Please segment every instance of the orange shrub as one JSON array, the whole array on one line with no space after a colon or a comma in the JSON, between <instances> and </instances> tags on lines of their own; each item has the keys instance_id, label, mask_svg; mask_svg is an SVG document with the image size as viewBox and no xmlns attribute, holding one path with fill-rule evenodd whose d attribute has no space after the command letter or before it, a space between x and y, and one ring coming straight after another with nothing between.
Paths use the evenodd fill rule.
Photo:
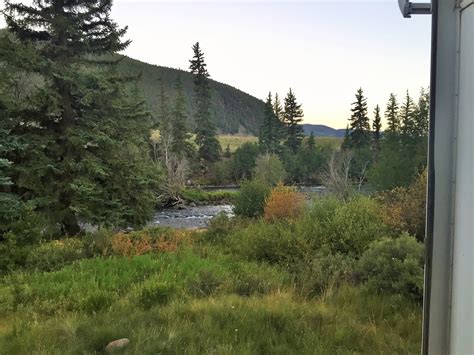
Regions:
<instances>
[{"instance_id":1,"label":"orange shrub","mask_svg":"<svg viewBox=\"0 0 474 355\"><path fill-rule=\"evenodd\" d=\"M131 256L142 255L152 252L174 252L183 247L192 245L194 233L187 231L168 231L160 232L160 234L152 234L151 238L147 231L134 232L127 234L123 233L119 233L113 236L111 243L111 248L114 255L133 257Z\"/></svg>"},{"instance_id":2,"label":"orange shrub","mask_svg":"<svg viewBox=\"0 0 474 355\"><path fill-rule=\"evenodd\" d=\"M130 234L118 233L113 238L111 243L111 247L114 254L122 256L126 256L131 257L137 255L143 255L147 253L151 252L152 248L150 237L146 234L142 234L138 235L134 234Z\"/></svg>"},{"instance_id":3,"label":"orange shrub","mask_svg":"<svg viewBox=\"0 0 474 355\"><path fill-rule=\"evenodd\" d=\"M301 216L304 210L304 196L292 187L286 187L281 184L274 188L266 201L266 205L264 211L264 217L265 221L270 222L280 219L293 219Z\"/></svg>"}]
</instances>

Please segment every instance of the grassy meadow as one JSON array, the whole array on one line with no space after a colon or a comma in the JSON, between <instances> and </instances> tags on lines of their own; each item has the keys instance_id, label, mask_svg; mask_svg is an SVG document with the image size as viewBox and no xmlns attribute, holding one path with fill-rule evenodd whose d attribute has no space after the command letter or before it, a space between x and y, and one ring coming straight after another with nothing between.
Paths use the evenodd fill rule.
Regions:
<instances>
[{"instance_id":1,"label":"grassy meadow","mask_svg":"<svg viewBox=\"0 0 474 355\"><path fill-rule=\"evenodd\" d=\"M331 199L318 201L296 218L274 222L257 219L216 217L207 230L174 230L155 227L128 233L102 231L82 237L42 243L28 251L25 264L2 276L0 286L0 354L101 354L109 342L122 338L130 338L130 343L122 352L128 354L413 354L419 352L421 337L421 307L418 296L413 295L414 279L418 284L422 269L410 255L418 255L422 249L412 237L380 239L393 233L378 215L380 208L375 201L363 197L344 203Z\"/></svg>"},{"instance_id":2,"label":"grassy meadow","mask_svg":"<svg viewBox=\"0 0 474 355\"><path fill-rule=\"evenodd\" d=\"M275 267L257 265L251 262L233 260L214 252L204 256L202 250L183 250L176 253L83 260L53 272L39 272L12 275L0 288L2 313L0 324L0 344L3 354L84 354L101 353L109 341L125 337L132 341L125 353L136 354L155 354L159 353L182 354L283 354L416 353L419 348L419 328L421 314L418 308L387 297L372 295L361 288L345 286L337 290L328 289L322 296L309 300L302 299L291 286L289 275Z\"/></svg>"},{"instance_id":3,"label":"grassy meadow","mask_svg":"<svg viewBox=\"0 0 474 355\"><path fill-rule=\"evenodd\" d=\"M236 151L240 146L246 143L258 143L258 137L246 135L219 135L218 138L222 148L224 151L228 145L232 153ZM336 137L316 137L316 144L322 146L327 146L337 150L340 148L343 139Z\"/></svg>"}]
</instances>

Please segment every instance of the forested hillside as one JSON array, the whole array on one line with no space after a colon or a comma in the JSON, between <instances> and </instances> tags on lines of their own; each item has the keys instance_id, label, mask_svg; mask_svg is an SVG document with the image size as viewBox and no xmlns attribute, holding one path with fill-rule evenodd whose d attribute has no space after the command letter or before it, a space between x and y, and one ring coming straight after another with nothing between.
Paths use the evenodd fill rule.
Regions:
<instances>
[{"instance_id":1,"label":"forested hillside","mask_svg":"<svg viewBox=\"0 0 474 355\"><path fill-rule=\"evenodd\" d=\"M223 133L248 133L257 134L263 119L264 102L252 96L230 86L211 80L211 84L214 116L219 130ZM160 101L159 94L162 81L167 96L174 100L176 95L175 90L176 77L181 76L187 107L189 122L193 128L193 78L190 73L182 70L152 65L132 59L128 57L124 57L119 67L126 75L135 74L141 74L139 85L142 90L152 115L156 120Z\"/></svg>"}]
</instances>

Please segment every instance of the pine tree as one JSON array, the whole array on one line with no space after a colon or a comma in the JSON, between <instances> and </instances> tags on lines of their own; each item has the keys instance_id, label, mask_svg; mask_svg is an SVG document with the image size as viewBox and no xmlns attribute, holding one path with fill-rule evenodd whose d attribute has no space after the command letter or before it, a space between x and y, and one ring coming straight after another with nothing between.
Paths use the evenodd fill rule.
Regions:
<instances>
[{"instance_id":1,"label":"pine tree","mask_svg":"<svg viewBox=\"0 0 474 355\"><path fill-rule=\"evenodd\" d=\"M187 139L191 137L187 129L186 105L181 78L182 77L178 76L175 87L176 91L176 95L175 106L172 114L171 127L171 131L173 139L172 148L172 152L176 154L179 158L183 158L188 150L188 146Z\"/></svg>"},{"instance_id":2,"label":"pine tree","mask_svg":"<svg viewBox=\"0 0 474 355\"><path fill-rule=\"evenodd\" d=\"M169 99L165 91L163 81L161 77L159 80L159 88L160 86L159 95L158 120L158 126L162 135L167 134L171 134L171 126L170 122L171 116L170 111L170 104Z\"/></svg>"},{"instance_id":3,"label":"pine tree","mask_svg":"<svg viewBox=\"0 0 474 355\"><path fill-rule=\"evenodd\" d=\"M273 111L278 122L279 129L277 133L279 144L286 136L287 130L284 121L283 109L281 103L278 93L276 93L275 96L273 104Z\"/></svg>"},{"instance_id":4,"label":"pine tree","mask_svg":"<svg viewBox=\"0 0 474 355\"><path fill-rule=\"evenodd\" d=\"M400 129L399 114L399 106L396 99L396 96L392 93L389 98L389 99L385 113L385 117L387 121L388 126L387 131L389 133L398 133Z\"/></svg>"},{"instance_id":5,"label":"pine tree","mask_svg":"<svg viewBox=\"0 0 474 355\"><path fill-rule=\"evenodd\" d=\"M210 76L207 70L207 65L205 62L204 54L200 48L199 41L192 47L194 55L190 62L190 70L194 77L195 116L196 130L196 143L198 146L199 157L205 161L212 162L219 160L221 152L221 148L217 136L217 129L213 120L211 112L211 89L209 81Z\"/></svg>"},{"instance_id":6,"label":"pine tree","mask_svg":"<svg viewBox=\"0 0 474 355\"><path fill-rule=\"evenodd\" d=\"M415 110L414 117L415 115L415 132L416 136L421 137L426 137L428 134L430 97L429 91L422 88L420 92L420 98L419 96L418 104Z\"/></svg>"},{"instance_id":7,"label":"pine tree","mask_svg":"<svg viewBox=\"0 0 474 355\"><path fill-rule=\"evenodd\" d=\"M356 94L356 101L352 104L353 106L351 110L352 114L350 120L350 139L352 148L360 148L367 147L370 142L370 122L368 117L367 108L367 100L364 96L362 88L360 88Z\"/></svg>"},{"instance_id":8,"label":"pine tree","mask_svg":"<svg viewBox=\"0 0 474 355\"><path fill-rule=\"evenodd\" d=\"M275 153L279 151L279 149L281 138L281 123L274 111L271 92L270 92L267 98L265 106L264 117L263 123L260 129L259 140L259 144L262 150L267 153Z\"/></svg>"},{"instance_id":9,"label":"pine tree","mask_svg":"<svg viewBox=\"0 0 474 355\"><path fill-rule=\"evenodd\" d=\"M382 128L381 121L380 109L379 105L377 105L374 111L373 131L373 146L374 150L378 151L380 149L381 131L381 126Z\"/></svg>"},{"instance_id":10,"label":"pine tree","mask_svg":"<svg viewBox=\"0 0 474 355\"><path fill-rule=\"evenodd\" d=\"M350 129L349 125L347 125L345 131L343 142L341 146L342 151L343 150L346 150L351 149L351 142L350 133Z\"/></svg>"},{"instance_id":11,"label":"pine tree","mask_svg":"<svg viewBox=\"0 0 474 355\"><path fill-rule=\"evenodd\" d=\"M310 136L307 141L306 145L307 149L311 151L315 149L316 147L316 142L315 138L314 133L315 132L311 131Z\"/></svg>"},{"instance_id":12,"label":"pine tree","mask_svg":"<svg viewBox=\"0 0 474 355\"><path fill-rule=\"evenodd\" d=\"M32 6L6 1L4 13L9 32L16 38L2 41L1 51L8 59L8 68L15 72L23 73L28 77L41 77L40 83L29 95L28 100L19 101L11 115L11 134L28 146L22 154L12 153L12 191L35 208L37 212L46 214L53 225L60 225L64 233L73 235L79 232L79 220L97 225L120 225L143 224L152 215L155 202L153 189L157 180L156 170L148 164L147 137L152 122L142 99L125 87L125 80L114 72L116 60L106 57L126 48L130 42L121 40L127 28L119 28L110 18L112 0L64 1L56 0L48 1L36 0Z\"/></svg>"},{"instance_id":13,"label":"pine tree","mask_svg":"<svg viewBox=\"0 0 474 355\"><path fill-rule=\"evenodd\" d=\"M297 103L296 98L291 88L284 101L284 111L283 115L286 126L287 131L286 140L286 144L290 149L294 153L296 153L302 142L304 135L302 126L300 124L302 121L303 115L303 111L300 104Z\"/></svg>"},{"instance_id":14,"label":"pine tree","mask_svg":"<svg viewBox=\"0 0 474 355\"><path fill-rule=\"evenodd\" d=\"M400 112L401 128L401 132L404 137L407 138L409 137L412 138L416 136L416 132L415 107L413 100L410 96L408 90L406 94L405 100L402 105Z\"/></svg>"}]
</instances>

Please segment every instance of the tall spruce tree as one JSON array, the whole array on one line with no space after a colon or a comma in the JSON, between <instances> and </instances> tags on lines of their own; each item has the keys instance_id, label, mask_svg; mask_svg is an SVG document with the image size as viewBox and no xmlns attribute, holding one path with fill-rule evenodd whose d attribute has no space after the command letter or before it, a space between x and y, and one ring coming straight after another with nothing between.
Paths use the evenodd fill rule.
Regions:
<instances>
[{"instance_id":1,"label":"tall spruce tree","mask_svg":"<svg viewBox=\"0 0 474 355\"><path fill-rule=\"evenodd\" d=\"M276 153L281 149L279 149L281 138L281 123L274 111L271 92L270 92L267 99L265 106L264 117L263 123L260 129L259 140L259 144L262 150L267 153Z\"/></svg>"},{"instance_id":2,"label":"tall spruce tree","mask_svg":"<svg viewBox=\"0 0 474 355\"><path fill-rule=\"evenodd\" d=\"M221 147L217 137L217 129L211 113L211 89L209 81L209 75L205 61L204 54L201 49L198 41L192 48L194 53L193 57L190 61L190 70L194 77L195 118L196 128L196 142L198 146L199 157L205 161L212 162L219 160L221 153Z\"/></svg>"},{"instance_id":3,"label":"tall spruce tree","mask_svg":"<svg viewBox=\"0 0 474 355\"><path fill-rule=\"evenodd\" d=\"M400 110L401 131L402 135L406 138L412 138L416 136L416 123L415 112L416 108L413 100L407 90L406 94L405 99Z\"/></svg>"},{"instance_id":4,"label":"tall spruce tree","mask_svg":"<svg viewBox=\"0 0 474 355\"><path fill-rule=\"evenodd\" d=\"M278 137L279 143L286 137L286 126L284 122L283 108L278 94L276 92L273 104L273 111L279 123Z\"/></svg>"},{"instance_id":5,"label":"tall spruce tree","mask_svg":"<svg viewBox=\"0 0 474 355\"><path fill-rule=\"evenodd\" d=\"M298 104L295 96L291 88L290 89L284 101L284 110L283 117L287 132L285 145L286 144L294 154L298 151L298 150L304 137L303 127L300 124L304 115L300 104Z\"/></svg>"},{"instance_id":6,"label":"tall spruce tree","mask_svg":"<svg viewBox=\"0 0 474 355\"><path fill-rule=\"evenodd\" d=\"M349 125L347 125L345 131L343 141L341 145L341 149L346 150L347 150L351 148L351 144L350 129Z\"/></svg>"},{"instance_id":7,"label":"tall spruce tree","mask_svg":"<svg viewBox=\"0 0 474 355\"><path fill-rule=\"evenodd\" d=\"M374 117L372 129L373 129L373 146L374 150L378 151L380 149L381 131L382 124L381 123L380 107L377 105L374 111Z\"/></svg>"},{"instance_id":8,"label":"tall spruce tree","mask_svg":"<svg viewBox=\"0 0 474 355\"><path fill-rule=\"evenodd\" d=\"M175 86L176 92L176 96L174 108L173 113L172 111L171 129L173 140L172 146L172 150L179 158L183 158L188 151L189 152L187 139L191 137L187 129L186 101L184 96L183 89L182 81L180 76L178 76Z\"/></svg>"},{"instance_id":9,"label":"tall spruce tree","mask_svg":"<svg viewBox=\"0 0 474 355\"><path fill-rule=\"evenodd\" d=\"M388 133L398 133L400 129L399 112L399 107L395 94L391 93L389 99L385 112L385 116L388 125L387 130Z\"/></svg>"},{"instance_id":10,"label":"tall spruce tree","mask_svg":"<svg viewBox=\"0 0 474 355\"><path fill-rule=\"evenodd\" d=\"M40 84L28 95L28 99L16 102L15 109L10 115L10 134L27 147L22 151L9 152L12 164L11 191L49 219L53 225L59 225L64 233L72 235L79 233L79 221L100 225L118 225L143 224L152 215L155 202L154 186L157 180L156 170L148 162L147 142L151 120L142 100L134 91L125 86L125 80L114 72L114 60L107 56L128 47L129 41L121 41L127 28L120 28L110 18L112 0L69 1L65 0L35 0L32 6L6 1L4 13L8 29L14 38L8 37L1 42L1 62L14 72L23 73L28 77L39 77Z\"/></svg>"},{"instance_id":11,"label":"tall spruce tree","mask_svg":"<svg viewBox=\"0 0 474 355\"><path fill-rule=\"evenodd\" d=\"M420 96L418 102L418 104L415 110L414 117L415 115L415 134L419 137L426 137L428 134L429 116L430 96L429 91L422 88L420 92Z\"/></svg>"},{"instance_id":12,"label":"tall spruce tree","mask_svg":"<svg viewBox=\"0 0 474 355\"><path fill-rule=\"evenodd\" d=\"M352 148L362 148L367 147L370 143L371 139L370 128L370 122L368 117L367 106L367 100L364 96L362 88L359 88L356 94L356 101L352 105L350 123L350 140Z\"/></svg>"},{"instance_id":13,"label":"tall spruce tree","mask_svg":"<svg viewBox=\"0 0 474 355\"><path fill-rule=\"evenodd\" d=\"M307 141L306 146L308 150L313 151L316 147L316 142L315 138L314 133L315 132L311 131L310 136Z\"/></svg>"}]
</instances>

